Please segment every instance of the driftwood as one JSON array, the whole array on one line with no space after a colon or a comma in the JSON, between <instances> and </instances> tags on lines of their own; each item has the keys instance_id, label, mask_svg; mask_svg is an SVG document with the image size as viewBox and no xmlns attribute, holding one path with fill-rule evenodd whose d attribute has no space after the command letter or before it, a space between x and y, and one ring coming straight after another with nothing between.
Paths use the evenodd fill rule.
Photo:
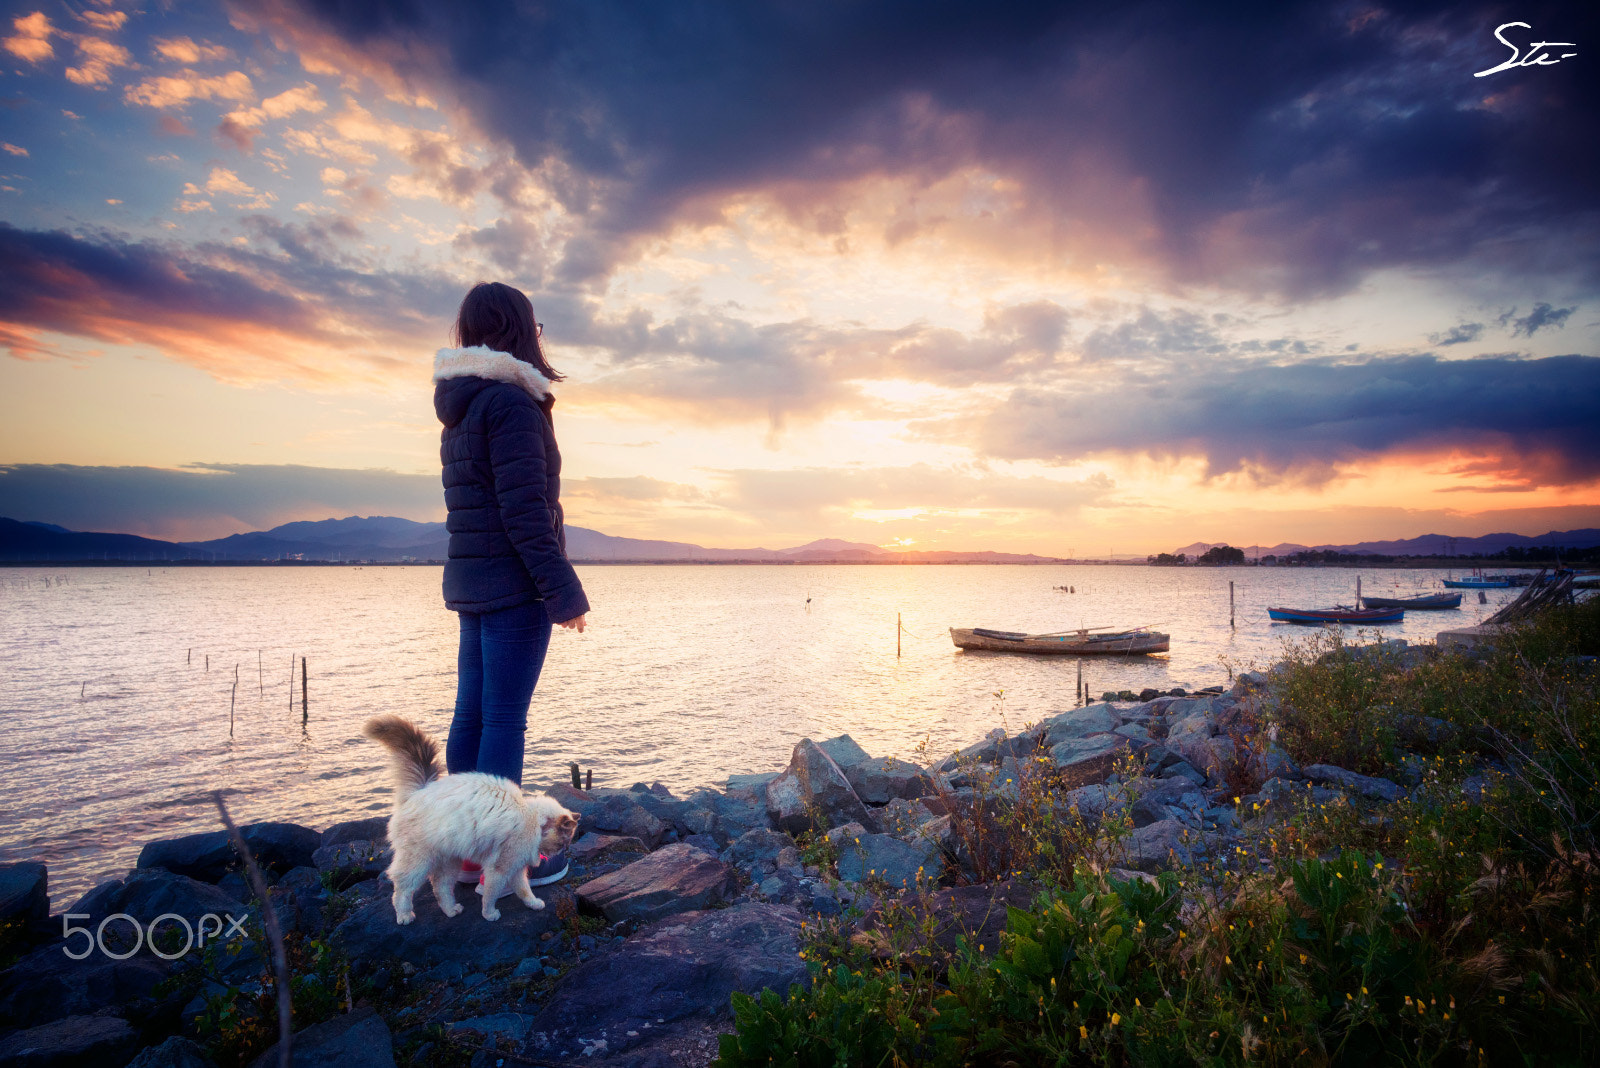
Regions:
<instances>
[{"instance_id":1,"label":"driftwood","mask_svg":"<svg viewBox=\"0 0 1600 1068\"><path fill-rule=\"evenodd\" d=\"M1485 624L1500 624L1518 622L1529 619L1552 607L1573 603L1574 572L1570 570L1560 570L1550 573L1548 569L1541 569L1531 582L1518 597L1485 620Z\"/></svg>"}]
</instances>

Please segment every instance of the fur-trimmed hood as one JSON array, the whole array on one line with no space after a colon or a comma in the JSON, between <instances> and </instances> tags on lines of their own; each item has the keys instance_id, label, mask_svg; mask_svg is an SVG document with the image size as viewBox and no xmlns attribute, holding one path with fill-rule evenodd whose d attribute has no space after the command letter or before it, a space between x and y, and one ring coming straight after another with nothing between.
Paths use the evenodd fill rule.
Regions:
<instances>
[{"instance_id":1,"label":"fur-trimmed hood","mask_svg":"<svg viewBox=\"0 0 1600 1068\"><path fill-rule=\"evenodd\" d=\"M432 378L435 383L462 377L474 377L516 385L529 394L536 403L541 403L551 395L551 382L533 366L510 355L481 346L462 348L444 348L437 351Z\"/></svg>"}]
</instances>

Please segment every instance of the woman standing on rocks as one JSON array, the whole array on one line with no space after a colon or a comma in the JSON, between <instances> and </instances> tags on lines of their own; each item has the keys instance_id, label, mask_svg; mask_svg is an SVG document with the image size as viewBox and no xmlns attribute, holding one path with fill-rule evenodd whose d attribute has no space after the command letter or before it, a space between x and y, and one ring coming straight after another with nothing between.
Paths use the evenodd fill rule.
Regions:
<instances>
[{"instance_id":1,"label":"woman standing on rocks","mask_svg":"<svg viewBox=\"0 0 1600 1068\"><path fill-rule=\"evenodd\" d=\"M439 350L433 371L435 410L443 426L441 448L449 546L443 578L444 600L460 619L457 699L446 746L446 764L450 774L477 771L521 782L528 710L555 625L583 632L589 605L578 577L566 557L562 508L559 499L560 456L553 430L551 383L563 379L545 360L531 303L521 291L500 283L479 283L464 297L453 332L458 347ZM542 859L529 876L533 886L555 882L567 873L564 855ZM470 858L463 863L462 882L479 882L481 867Z\"/></svg>"}]
</instances>

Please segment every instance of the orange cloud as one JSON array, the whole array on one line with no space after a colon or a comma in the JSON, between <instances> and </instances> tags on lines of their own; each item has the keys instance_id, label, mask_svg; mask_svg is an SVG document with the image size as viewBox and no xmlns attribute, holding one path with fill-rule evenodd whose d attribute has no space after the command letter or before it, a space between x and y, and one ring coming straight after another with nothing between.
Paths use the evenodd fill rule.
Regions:
<instances>
[{"instance_id":1,"label":"orange cloud","mask_svg":"<svg viewBox=\"0 0 1600 1068\"><path fill-rule=\"evenodd\" d=\"M47 16L41 11L29 15L18 17L13 20L15 35L0 40L0 46L19 58L30 63L38 63L53 56L54 50L49 38L55 30Z\"/></svg>"},{"instance_id":2,"label":"orange cloud","mask_svg":"<svg viewBox=\"0 0 1600 1068\"><path fill-rule=\"evenodd\" d=\"M219 76L204 75L192 70L183 70L177 74L152 77L130 86L124 91L124 98L129 103L159 109L182 107L195 100L225 100L238 103L250 103L257 96L249 77L243 71L235 71Z\"/></svg>"},{"instance_id":3,"label":"orange cloud","mask_svg":"<svg viewBox=\"0 0 1600 1068\"><path fill-rule=\"evenodd\" d=\"M82 36L75 38L80 64L66 69L65 74L68 80L76 84L102 89L110 83L112 71L117 68L132 66L132 58L130 52L122 46L101 38Z\"/></svg>"}]
</instances>

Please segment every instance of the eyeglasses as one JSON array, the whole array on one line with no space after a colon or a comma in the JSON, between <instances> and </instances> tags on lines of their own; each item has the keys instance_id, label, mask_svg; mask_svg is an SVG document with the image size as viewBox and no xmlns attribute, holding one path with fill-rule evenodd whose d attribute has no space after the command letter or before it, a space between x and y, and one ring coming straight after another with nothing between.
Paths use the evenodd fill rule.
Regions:
<instances>
[{"instance_id":1,"label":"eyeglasses","mask_svg":"<svg viewBox=\"0 0 1600 1068\"><path fill-rule=\"evenodd\" d=\"M536 321L535 324L535 334L536 338L541 338L543 332L544 324Z\"/></svg>"}]
</instances>

